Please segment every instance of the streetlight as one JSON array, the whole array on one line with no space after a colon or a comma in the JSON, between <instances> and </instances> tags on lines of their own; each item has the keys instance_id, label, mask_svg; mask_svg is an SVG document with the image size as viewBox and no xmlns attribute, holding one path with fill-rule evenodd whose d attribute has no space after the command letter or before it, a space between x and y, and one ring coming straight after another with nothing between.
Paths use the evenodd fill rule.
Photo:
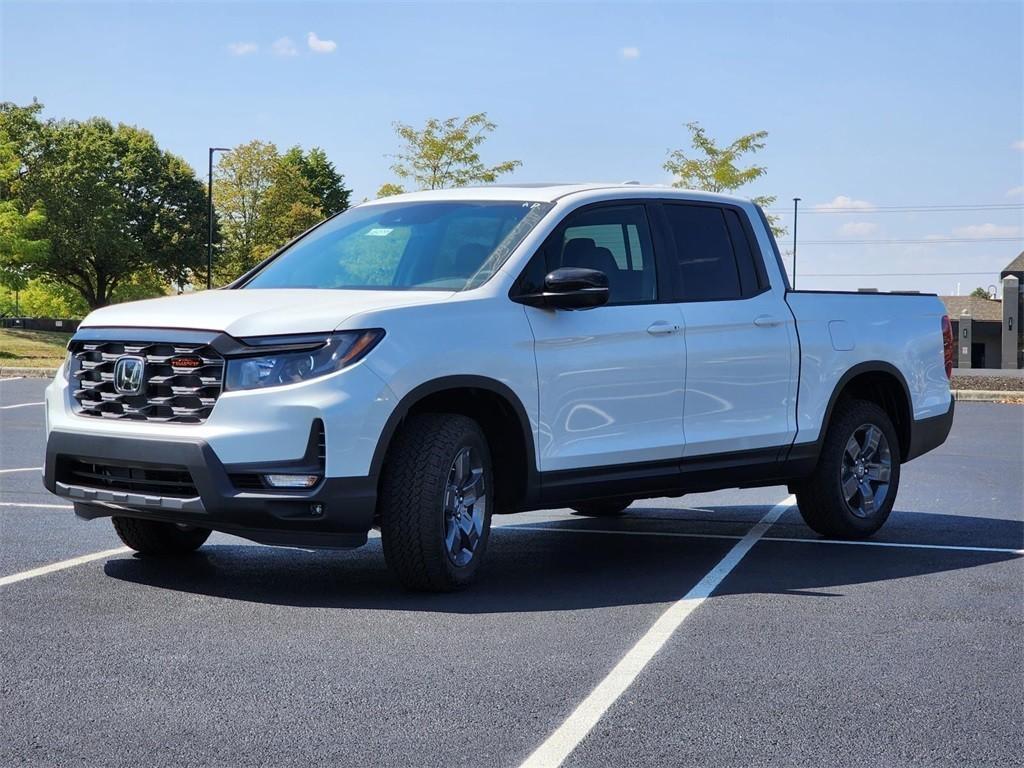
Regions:
<instances>
[{"instance_id":1,"label":"streetlight","mask_svg":"<svg viewBox=\"0 0 1024 768\"><path fill-rule=\"evenodd\" d=\"M794 204L793 221L793 257L792 276L793 288L796 289L797 261L797 228L798 204L801 198L795 196L793 199Z\"/></svg>"},{"instance_id":2,"label":"streetlight","mask_svg":"<svg viewBox=\"0 0 1024 768\"><path fill-rule=\"evenodd\" d=\"M207 289L212 289L212 243L214 227L213 188L213 157L215 152L223 152L230 151L230 148L216 147L210 147L208 158L208 242L207 265Z\"/></svg>"}]
</instances>

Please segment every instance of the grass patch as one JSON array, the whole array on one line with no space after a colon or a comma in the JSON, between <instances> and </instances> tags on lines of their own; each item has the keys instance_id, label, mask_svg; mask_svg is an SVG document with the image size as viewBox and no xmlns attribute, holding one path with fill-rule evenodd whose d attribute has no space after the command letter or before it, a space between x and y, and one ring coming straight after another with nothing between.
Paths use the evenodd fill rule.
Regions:
<instances>
[{"instance_id":1,"label":"grass patch","mask_svg":"<svg viewBox=\"0 0 1024 768\"><path fill-rule=\"evenodd\" d=\"M66 354L66 346L72 335L67 333L14 329L0 329L0 362L11 367L56 368L63 362Z\"/></svg>"}]
</instances>

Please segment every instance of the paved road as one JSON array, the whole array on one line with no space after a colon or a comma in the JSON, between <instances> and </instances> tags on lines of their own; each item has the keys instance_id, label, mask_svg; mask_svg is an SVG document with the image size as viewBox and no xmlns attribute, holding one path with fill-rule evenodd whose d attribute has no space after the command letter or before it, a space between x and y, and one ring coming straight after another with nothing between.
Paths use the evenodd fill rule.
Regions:
<instances>
[{"instance_id":1,"label":"paved road","mask_svg":"<svg viewBox=\"0 0 1024 768\"><path fill-rule=\"evenodd\" d=\"M638 502L619 522L578 519L562 511L500 518L483 583L465 594L438 596L404 594L385 570L378 539L356 552L331 554L259 546L218 534L194 557L178 563L147 562L123 553L0 587L0 765L285 766L289 765L518 766L557 730L570 740L566 766L942 765L1021 765L1024 752L1024 561L1012 551L1024 548L1024 407L961 402L951 438L943 448L906 466L895 513L876 540L901 546L823 543L789 510L770 527L704 603L693 609L588 732L573 713L669 608L696 586L787 492L781 487ZM120 545L107 521L81 522L40 486L37 470L0 473L0 578ZM0 471L40 466L42 418L41 400L41 381L0 381Z\"/></svg>"}]
</instances>

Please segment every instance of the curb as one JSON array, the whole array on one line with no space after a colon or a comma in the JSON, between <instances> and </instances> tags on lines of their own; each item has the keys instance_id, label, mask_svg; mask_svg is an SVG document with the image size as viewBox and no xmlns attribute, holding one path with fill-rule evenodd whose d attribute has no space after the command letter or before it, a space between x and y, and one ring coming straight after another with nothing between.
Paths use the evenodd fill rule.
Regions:
<instances>
[{"instance_id":1,"label":"curb","mask_svg":"<svg viewBox=\"0 0 1024 768\"><path fill-rule=\"evenodd\" d=\"M54 378L56 374L57 368L40 368L18 367L5 367L0 367L0 378L12 377L33 378Z\"/></svg>"},{"instance_id":2,"label":"curb","mask_svg":"<svg viewBox=\"0 0 1024 768\"><path fill-rule=\"evenodd\" d=\"M956 401L973 402L1024 403L1024 391L1003 391L981 390L953 390L952 393Z\"/></svg>"}]
</instances>

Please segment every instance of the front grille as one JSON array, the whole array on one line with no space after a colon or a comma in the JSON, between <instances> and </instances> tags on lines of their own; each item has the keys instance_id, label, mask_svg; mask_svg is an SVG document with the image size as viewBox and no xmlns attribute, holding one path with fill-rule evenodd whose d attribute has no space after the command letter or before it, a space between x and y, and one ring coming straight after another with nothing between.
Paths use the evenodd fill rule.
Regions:
<instances>
[{"instance_id":1,"label":"front grille","mask_svg":"<svg viewBox=\"0 0 1024 768\"><path fill-rule=\"evenodd\" d=\"M125 465L113 465L62 456L58 463L56 477L58 481L69 485L171 497L192 498L199 495L190 473L185 466L163 466L159 468Z\"/></svg>"},{"instance_id":2,"label":"front grille","mask_svg":"<svg viewBox=\"0 0 1024 768\"><path fill-rule=\"evenodd\" d=\"M81 415L103 418L182 423L201 423L207 419L223 388L224 358L207 344L164 342L130 342L101 340L73 342L70 372L73 385L73 396ZM117 360L124 356L135 356L145 360L142 384L139 394L124 394L115 389L114 370ZM174 364L177 358L180 364L188 358L199 358L200 365L187 368Z\"/></svg>"}]
</instances>

